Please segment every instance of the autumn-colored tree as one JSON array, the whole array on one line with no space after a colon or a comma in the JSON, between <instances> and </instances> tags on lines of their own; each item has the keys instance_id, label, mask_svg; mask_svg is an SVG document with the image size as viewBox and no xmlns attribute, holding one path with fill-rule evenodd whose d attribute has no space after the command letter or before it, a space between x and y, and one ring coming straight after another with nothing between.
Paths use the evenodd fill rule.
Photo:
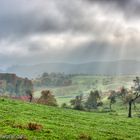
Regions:
<instances>
[{"instance_id":1,"label":"autumn-colored tree","mask_svg":"<svg viewBox=\"0 0 140 140\"><path fill-rule=\"evenodd\" d=\"M44 90L41 92L41 96L38 100L38 103L51 106L57 106L57 102L54 96L54 94L53 96L50 90Z\"/></svg>"}]
</instances>

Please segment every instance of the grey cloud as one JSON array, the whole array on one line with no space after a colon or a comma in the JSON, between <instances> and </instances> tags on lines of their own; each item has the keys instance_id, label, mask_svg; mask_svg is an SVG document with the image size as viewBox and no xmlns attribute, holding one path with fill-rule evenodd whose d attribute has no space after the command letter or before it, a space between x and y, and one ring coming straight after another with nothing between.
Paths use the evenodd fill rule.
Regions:
<instances>
[{"instance_id":1,"label":"grey cloud","mask_svg":"<svg viewBox=\"0 0 140 140\"><path fill-rule=\"evenodd\" d=\"M11 6L8 4L8 5L4 4L0 2L0 31L0 37L16 37L14 38L20 37L29 36L33 34L51 34L49 33L58 34L68 32L90 32L91 30L95 30L98 28L93 25L97 26L97 24L93 16L92 18L92 22L90 22L91 18L92 15L88 15L88 5L86 5L80 0L76 1L72 0L70 4L68 0L56 1L57 0L52 0L52 2L55 6L51 9L49 6L50 1L48 1L44 2L43 0L40 0L40 3L43 2L45 6L37 6L39 5L33 6L26 6L28 3L28 5L32 5L34 1L30 1L24 0L21 4L20 2L16 0L12 0L12 2L10 2ZM5 3L9 3L9 1L5 0L6 1ZM13 8L14 3L15 5L15 9ZM3 5L5 5L5 8L3 8ZM7 6L10 6L8 10Z\"/></svg>"},{"instance_id":2,"label":"grey cloud","mask_svg":"<svg viewBox=\"0 0 140 140\"><path fill-rule=\"evenodd\" d=\"M65 18L62 12L61 14L57 7L57 6L61 5L62 1L57 5L57 1L56 3L55 0L50 1L38 0L35 2L32 0L28 1L26 0L22 0L24 1L20 2L16 0L11 0L9 5L9 1L5 0L5 2L1 1L0 2L0 28L1 32L0 33L1 37L5 37L9 36L11 37L18 36L22 37L21 36L36 34L40 34L47 33L47 34L52 33L59 33L67 31L69 29L67 23L65 23ZM55 5L51 7L50 5Z\"/></svg>"},{"instance_id":3,"label":"grey cloud","mask_svg":"<svg viewBox=\"0 0 140 140\"><path fill-rule=\"evenodd\" d=\"M54 20L53 15L48 15L44 17L41 15L38 14L40 13L30 12L32 13L28 13L16 15L14 16L10 15L6 17L4 14L3 17L0 17L0 22L1 36L5 36L3 37L10 36L16 36L16 37L20 35L21 36L30 35L38 33L45 33L45 32L49 33L49 32L53 33L57 33L59 31L63 30L63 26L60 24L64 24L62 22L58 20L56 23L57 18L56 20L55 18Z\"/></svg>"},{"instance_id":4,"label":"grey cloud","mask_svg":"<svg viewBox=\"0 0 140 140\"><path fill-rule=\"evenodd\" d=\"M48 0L44 2L43 0L39 0L35 2L32 0L29 1L25 0L21 1L13 0L10 1L6 0L4 1L0 1L0 33L0 37L8 37L6 36L15 37L13 36L20 37L35 34L47 34L52 33L57 34L67 32L87 32L93 30L97 30L97 33L98 32L97 27L99 23L97 23L96 19L94 19L93 15L88 14L88 5L86 5L86 1L100 3L101 9L105 9L109 12L114 10L113 6L117 6L116 7L115 9L119 9L124 12L125 17L129 18L130 17L139 17L140 13L140 4L138 1L134 0L133 2L130 0L80 0L76 1L72 0L69 4L69 0L53 0L51 1L52 8L50 8L50 1ZM92 17L92 24L90 21ZM37 5L39 2L40 1L40 5ZM101 29L100 26L98 29Z\"/></svg>"},{"instance_id":5,"label":"grey cloud","mask_svg":"<svg viewBox=\"0 0 140 140\"><path fill-rule=\"evenodd\" d=\"M116 21L110 21L107 16L108 13L118 12L118 18L120 18L120 12L124 14L125 18L124 20L131 18L131 20L138 19L140 12L140 5L138 1L134 0L115 0L55 0L35 0L21 0L23 1L15 0L0 0L0 42L3 40L8 42L7 51L13 44L17 47L22 48L28 52L23 56L16 56L13 54L7 55L6 52L0 55L0 64L4 64L33 63L38 63L48 61L78 61L76 62L108 59L118 59L121 50L117 45L121 46L123 42L120 38L125 38L126 35L130 35L129 40L130 38L129 44L127 41L126 45L130 48L134 43L137 47L140 41L135 37L140 34L139 32L134 37L133 33L125 31L123 26L119 25ZM39 36L43 35L47 36L52 35L59 35L63 34L65 36L69 33L74 39L76 35L82 35L93 36L93 39L89 39L89 41L85 43L80 43L80 41L76 47L69 39L64 37L65 43L61 50L54 50L49 48L53 47L49 43L43 44L39 42L34 41L30 42L29 38L35 35ZM97 11L95 6L97 3L100 8L101 12L107 11L103 16L103 20L96 18ZM132 49L128 52L129 56L124 55L124 58L133 57L135 51L138 52L138 48L132 53ZM108 39L110 36L114 39L115 38L116 42L111 43ZM137 29L136 25L132 26ZM59 44L56 46L59 48ZM89 11L92 9L94 11ZM70 48L74 48L71 50ZM48 50L45 49L48 48Z\"/></svg>"},{"instance_id":6,"label":"grey cloud","mask_svg":"<svg viewBox=\"0 0 140 140\"><path fill-rule=\"evenodd\" d=\"M137 46L133 47L127 43L125 46L124 50L122 50L121 44L118 46L114 44L112 45L111 43L102 41L90 41L80 44L77 45L79 46L73 46L74 49L67 49L67 47L70 48L73 44L67 44L67 45L66 49L65 47L62 49L56 51L47 49L49 50L48 51L44 50L44 46L42 46L39 44L31 44L26 47L27 50L28 48L29 53L25 56L12 54L7 56L6 54L4 55L1 54L0 57L0 64L4 65L17 64L23 64L23 65L40 63L47 62L67 62L78 63L94 61L117 60L115 59L133 59L135 58L140 59L139 54L139 47ZM23 52L19 52L19 54L21 53ZM130 40L129 44L131 42ZM123 57L122 55L123 52ZM128 48L129 46L129 50Z\"/></svg>"},{"instance_id":7,"label":"grey cloud","mask_svg":"<svg viewBox=\"0 0 140 140\"><path fill-rule=\"evenodd\" d=\"M87 0L87 2L93 3L97 3L101 5L103 6L101 7L106 7L107 12L108 11L112 11L117 10L118 12L122 12L123 13L125 18L128 19L137 19L137 21L140 17L140 1L138 0Z\"/></svg>"}]
</instances>

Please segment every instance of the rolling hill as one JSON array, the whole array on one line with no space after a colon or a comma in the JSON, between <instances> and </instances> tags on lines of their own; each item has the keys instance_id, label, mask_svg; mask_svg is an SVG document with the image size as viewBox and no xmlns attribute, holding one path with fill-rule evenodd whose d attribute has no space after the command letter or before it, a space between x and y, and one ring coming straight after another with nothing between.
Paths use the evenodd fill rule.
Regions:
<instances>
[{"instance_id":1,"label":"rolling hill","mask_svg":"<svg viewBox=\"0 0 140 140\"><path fill-rule=\"evenodd\" d=\"M45 63L34 65L17 65L9 67L6 72L13 73L15 73L20 76L33 78L31 77L36 77L44 72L48 72L49 73L54 72L58 73L59 72L63 72L67 74L92 74L111 75L115 75L126 74L124 75L133 74L140 74L140 61L130 60L121 60L119 61L95 61L88 63L75 64L65 63Z\"/></svg>"},{"instance_id":2,"label":"rolling hill","mask_svg":"<svg viewBox=\"0 0 140 140\"><path fill-rule=\"evenodd\" d=\"M69 109L64 109L35 104L29 103L13 100L8 99L0 98L0 135L0 139L7 137L18 138L22 137L22 140L34 140L32 139L41 140L136 140L140 139L140 135L139 126L140 120L136 117L129 119L126 116L126 111L120 111L119 113L115 112L107 113L99 112L101 113L93 112L87 112L77 111Z\"/></svg>"}]
</instances>

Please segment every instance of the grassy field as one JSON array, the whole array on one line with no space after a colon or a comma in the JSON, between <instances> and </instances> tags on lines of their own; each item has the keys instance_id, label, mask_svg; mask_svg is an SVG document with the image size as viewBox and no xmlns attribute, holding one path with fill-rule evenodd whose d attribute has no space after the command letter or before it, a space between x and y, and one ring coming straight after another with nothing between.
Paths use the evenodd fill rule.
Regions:
<instances>
[{"instance_id":1,"label":"grassy field","mask_svg":"<svg viewBox=\"0 0 140 140\"><path fill-rule=\"evenodd\" d=\"M56 97L59 105L63 104L61 103L66 103L68 104L71 99L76 98L74 97L81 94L85 95L89 94L91 90L97 90L95 89L105 92L109 90L116 90L123 86L128 87L132 86L132 82L135 77L134 75L110 76L99 76L93 75L87 76L85 75L81 76L83 75L79 76L76 76L72 77L72 84L71 86L59 87L46 87L48 86L39 89L35 89L35 94L34 92L35 97L40 97L40 94L42 90L47 89L51 90Z\"/></svg>"},{"instance_id":2,"label":"grassy field","mask_svg":"<svg viewBox=\"0 0 140 140\"><path fill-rule=\"evenodd\" d=\"M100 112L87 112L77 111L73 110L50 107L44 105L40 105L18 101L6 99L0 99L0 139L5 136L19 136L23 135L29 140L140 140L140 133L139 129L140 119L134 115L134 118L130 119L127 118L127 114L126 110L124 110L117 112L104 113ZM37 130L30 130L28 126L29 123L36 123L44 128Z\"/></svg>"}]
</instances>

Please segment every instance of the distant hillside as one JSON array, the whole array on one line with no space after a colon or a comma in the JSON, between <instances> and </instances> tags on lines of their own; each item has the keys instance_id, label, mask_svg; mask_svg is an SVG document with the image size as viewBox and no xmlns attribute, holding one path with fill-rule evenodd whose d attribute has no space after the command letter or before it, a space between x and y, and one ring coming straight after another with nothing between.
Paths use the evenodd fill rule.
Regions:
<instances>
[{"instance_id":1,"label":"distant hillside","mask_svg":"<svg viewBox=\"0 0 140 140\"><path fill-rule=\"evenodd\" d=\"M127 74L140 74L140 61L128 60L125 60L121 61L96 61L88 63L75 64L63 63L46 63L34 65L18 65L8 68L7 72L11 72L15 73L20 76L32 77L36 77L41 74L45 72L51 73L52 72L57 72L55 73L61 72L61 73L63 72L67 74L81 74L79 73L86 74L101 74L110 75Z\"/></svg>"}]
</instances>

